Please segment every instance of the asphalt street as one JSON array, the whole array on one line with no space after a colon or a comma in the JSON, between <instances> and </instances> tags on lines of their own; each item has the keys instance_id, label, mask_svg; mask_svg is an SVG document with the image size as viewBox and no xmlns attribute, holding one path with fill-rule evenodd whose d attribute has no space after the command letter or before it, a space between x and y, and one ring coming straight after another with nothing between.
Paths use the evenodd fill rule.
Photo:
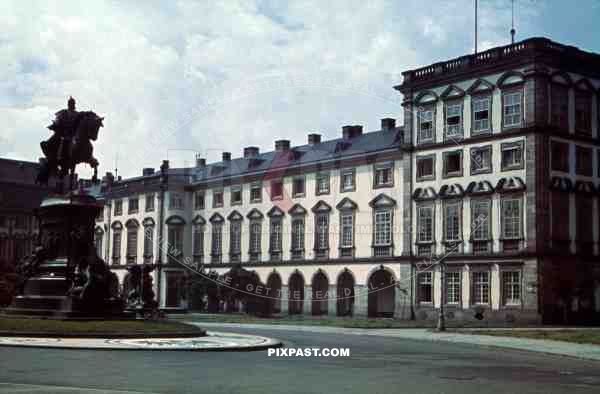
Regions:
<instances>
[{"instance_id":1,"label":"asphalt street","mask_svg":"<svg viewBox=\"0 0 600 394\"><path fill-rule=\"evenodd\" d=\"M121 393L132 392L155 393L412 393L479 393L544 393L600 393L600 363L543 354L459 344L418 341L392 338L335 334L320 334L291 331L276 331L265 329L223 329L219 331L252 333L282 339L288 348L350 348L350 357L269 357L267 351L249 352L209 352L73 350L0 347L0 393Z\"/></svg>"}]
</instances>

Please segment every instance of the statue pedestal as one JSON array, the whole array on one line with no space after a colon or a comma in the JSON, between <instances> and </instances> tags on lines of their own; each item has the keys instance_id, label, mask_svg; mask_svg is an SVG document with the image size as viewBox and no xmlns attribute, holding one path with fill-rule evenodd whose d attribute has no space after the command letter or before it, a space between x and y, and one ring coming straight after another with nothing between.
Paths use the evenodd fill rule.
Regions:
<instances>
[{"instance_id":1,"label":"statue pedestal","mask_svg":"<svg viewBox=\"0 0 600 394\"><path fill-rule=\"evenodd\" d=\"M104 318L110 316L126 317L123 313L123 303L117 294L111 294L111 289L119 288L113 284L117 279L106 263L97 256L93 239L95 220L102 207L93 196L78 192L72 192L66 195L50 196L42 202L37 212L40 225L40 245L33 255L24 259L19 266L19 272L21 276L20 290L10 307L4 313L11 315L57 317Z\"/></svg>"}]
</instances>

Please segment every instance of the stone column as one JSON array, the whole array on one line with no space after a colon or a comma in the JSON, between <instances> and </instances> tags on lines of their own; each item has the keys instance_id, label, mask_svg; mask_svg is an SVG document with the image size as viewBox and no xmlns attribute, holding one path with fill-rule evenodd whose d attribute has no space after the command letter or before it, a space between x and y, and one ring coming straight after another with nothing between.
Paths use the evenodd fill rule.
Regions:
<instances>
[{"instance_id":1,"label":"stone column","mask_svg":"<svg viewBox=\"0 0 600 394\"><path fill-rule=\"evenodd\" d=\"M329 285L328 311L328 316L331 317L336 317L337 315L337 300L340 295L337 294L337 286L333 285ZM343 297L342 293L341 297Z\"/></svg>"},{"instance_id":2,"label":"stone column","mask_svg":"<svg viewBox=\"0 0 600 394\"><path fill-rule=\"evenodd\" d=\"M492 310L498 310L500 305L501 290L499 265L497 264L492 264L490 272L490 304Z\"/></svg>"},{"instance_id":3,"label":"stone column","mask_svg":"<svg viewBox=\"0 0 600 394\"><path fill-rule=\"evenodd\" d=\"M310 286L305 286L304 289L303 313L306 316L311 316L312 314L312 299L313 301L312 287Z\"/></svg>"},{"instance_id":4,"label":"stone column","mask_svg":"<svg viewBox=\"0 0 600 394\"><path fill-rule=\"evenodd\" d=\"M288 286L282 285L281 290L280 299L281 297L281 315L287 315L288 313L289 292Z\"/></svg>"},{"instance_id":5,"label":"stone column","mask_svg":"<svg viewBox=\"0 0 600 394\"><path fill-rule=\"evenodd\" d=\"M355 297L353 313L353 317L366 318L368 315L368 299L367 286L361 285L355 285L354 288Z\"/></svg>"}]
</instances>

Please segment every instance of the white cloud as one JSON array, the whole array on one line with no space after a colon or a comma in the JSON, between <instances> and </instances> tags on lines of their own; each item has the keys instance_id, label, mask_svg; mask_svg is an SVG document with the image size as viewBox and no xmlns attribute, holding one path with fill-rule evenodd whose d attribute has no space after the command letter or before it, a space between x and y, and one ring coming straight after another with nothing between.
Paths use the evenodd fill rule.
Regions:
<instances>
[{"instance_id":1,"label":"white cloud","mask_svg":"<svg viewBox=\"0 0 600 394\"><path fill-rule=\"evenodd\" d=\"M233 0L225 2L179 1L165 4L98 2L25 3L21 1L3 2L0 8L0 111L4 127L0 139L0 155L35 160L40 156L38 142L50 134L45 128L57 110L64 108L69 94L77 98L79 110L91 109L106 117L95 151L101 163L101 171L112 170L118 151L120 173L127 176L137 175L143 167L158 167L163 158L176 156L173 149L192 149L208 155L209 161L218 159L222 150L231 151L234 157L241 155L242 146L257 145L263 150L271 150L274 139L289 138L293 144L304 144L308 131L322 132L328 138L339 136L341 125L364 123L367 129L377 129L379 117L401 117L401 107L387 101L404 70L465 53L471 46L470 12L471 0L445 3L423 9L423 1L346 1L250 2ZM274 87L208 111L180 128L140 161L131 160L152 136L205 100L258 82ZM378 97L327 87L290 86L274 88L281 77L288 78L335 80L340 84L350 81L370 88ZM499 42L501 27L487 20L494 18L484 12L482 28L494 30L483 35L488 42ZM194 154L182 153L191 162Z\"/></svg>"}]
</instances>

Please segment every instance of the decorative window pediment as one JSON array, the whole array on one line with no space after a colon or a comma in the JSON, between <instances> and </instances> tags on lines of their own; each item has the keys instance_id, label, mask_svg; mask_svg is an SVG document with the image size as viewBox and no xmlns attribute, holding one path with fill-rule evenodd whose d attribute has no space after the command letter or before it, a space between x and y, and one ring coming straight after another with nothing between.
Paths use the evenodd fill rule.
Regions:
<instances>
[{"instance_id":1,"label":"decorative window pediment","mask_svg":"<svg viewBox=\"0 0 600 394\"><path fill-rule=\"evenodd\" d=\"M231 221L239 221L243 220L243 217L236 209L229 214L227 218Z\"/></svg>"},{"instance_id":2,"label":"decorative window pediment","mask_svg":"<svg viewBox=\"0 0 600 394\"><path fill-rule=\"evenodd\" d=\"M436 102L439 98L437 94L435 92L431 91L421 91L415 98L414 103L417 104L431 104Z\"/></svg>"},{"instance_id":3,"label":"decorative window pediment","mask_svg":"<svg viewBox=\"0 0 600 394\"><path fill-rule=\"evenodd\" d=\"M330 212L331 210L331 206L330 206L326 203L324 201L320 200L313 206L311 210L315 213L324 212Z\"/></svg>"},{"instance_id":4,"label":"decorative window pediment","mask_svg":"<svg viewBox=\"0 0 600 394\"><path fill-rule=\"evenodd\" d=\"M140 227L139 222L135 219L129 219L125 224L126 227L129 228L138 228Z\"/></svg>"},{"instance_id":5,"label":"decorative window pediment","mask_svg":"<svg viewBox=\"0 0 600 394\"><path fill-rule=\"evenodd\" d=\"M114 230L121 230L123 227L122 223L120 221L116 221L112 223L111 228Z\"/></svg>"},{"instance_id":6,"label":"decorative window pediment","mask_svg":"<svg viewBox=\"0 0 600 394\"><path fill-rule=\"evenodd\" d=\"M476 181L471 182L466 189L465 194L472 195L481 195L490 194L494 193L495 189L489 181L485 180L484 181L474 182Z\"/></svg>"},{"instance_id":7,"label":"decorative window pediment","mask_svg":"<svg viewBox=\"0 0 600 394\"><path fill-rule=\"evenodd\" d=\"M440 96L443 100L447 100L451 99L460 98L464 96L466 92L462 89L454 85L449 85Z\"/></svg>"},{"instance_id":8,"label":"decorative window pediment","mask_svg":"<svg viewBox=\"0 0 600 394\"><path fill-rule=\"evenodd\" d=\"M142 225L145 227L151 226L155 226L155 220L149 217L147 218L146 218L142 221Z\"/></svg>"},{"instance_id":9,"label":"decorative window pediment","mask_svg":"<svg viewBox=\"0 0 600 394\"><path fill-rule=\"evenodd\" d=\"M224 222L224 218L218 213L214 213L209 220L212 223L220 223Z\"/></svg>"},{"instance_id":10,"label":"decorative window pediment","mask_svg":"<svg viewBox=\"0 0 600 394\"><path fill-rule=\"evenodd\" d=\"M572 80L568 74L564 72L559 71L554 73L550 76L550 78L551 82L560 84L568 86L572 86Z\"/></svg>"},{"instance_id":11,"label":"decorative window pediment","mask_svg":"<svg viewBox=\"0 0 600 394\"><path fill-rule=\"evenodd\" d=\"M369 204L371 207L376 208L385 208L392 207L396 205L396 201L390 197L382 193L375 197Z\"/></svg>"},{"instance_id":12,"label":"decorative window pediment","mask_svg":"<svg viewBox=\"0 0 600 394\"><path fill-rule=\"evenodd\" d=\"M416 188L413 194L413 199L416 201L422 201L433 200L437 198L437 194L433 188L431 187L427 187L423 188Z\"/></svg>"},{"instance_id":13,"label":"decorative window pediment","mask_svg":"<svg viewBox=\"0 0 600 394\"><path fill-rule=\"evenodd\" d=\"M449 185L443 185L440 189L439 194L438 192L439 197L443 199L454 198L459 198L463 196L464 194L464 188L459 184L451 184Z\"/></svg>"},{"instance_id":14,"label":"decorative window pediment","mask_svg":"<svg viewBox=\"0 0 600 394\"><path fill-rule=\"evenodd\" d=\"M204 218L200 215L196 215L192 221L192 224L197 225L204 225L206 222Z\"/></svg>"},{"instance_id":15,"label":"decorative window pediment","mask_svg":"<svg viewBox=\"0 0 600 394\"><path fill-rule=\"evenodd\" d=\"M501 178L498 182L496 186L496 192L503 193L516 191L525 190L526 186L523 180L519 177L508 177L504 178Z\"/></svg>"},{"instance_id":16,"label":"decorative window pediment","mask_svg":"<svg viewBox=\"0 0 600 394\"><path fill-rule=\"evenodd\" d=\"M493 91L494 87L494 85L486 80L482 79L478 79L467 89L467 93L470 94L485 93Z\"/></svg>"},{"instance_id":17,"label":"decorative window pediment","mask_svg":"<svg viewBox=\"0 0 600 394\"><path fill-rule=\"evenodd\" d=\"M497 85L501 88L512 86L523 83L524 81L524 76L521 72L513 71L509 71L501 76L498 80Z\"/></svg>"},{"instance_id":18,"label":"decorative window pediment","mask_svg":"<svg viewBox=\"0 0 600 394\"><path fill-rule=\"evenodd\" d=\"M350 199L346 197L345 196L335 207L339 210L354 210L358 207L356 203Z\"/></svg>"},{"instance_id":19,"label":"decorative window pediment","mask_svg":"<svg viewBox=\"0 0 600 394\"><path fill-rule=\"evenodd\" d=\"M284 216L284 212L278 207L276 206L274 206L268 211L267 216L272 217L280 217Z\"/></svg>"},{"instance_id":20,"label":"decorative window pediment","mask_svg":"<svg viewBox=\"0 0 600 394\"><path fill-rule=\"evenodd\" d=\"M307 213L306 209L299 204L296 204L290 208L288 212L291 215L304 215Z\"/></svg>"},{"instance_id":21,"label":"decorative window pediment","mask_svg":"<svg viewBox=\"0 0 600 394\"><path fill-rule=\"evenodd\" d=\"M177 215L173 215L166 219L165 223L168 225L184 225L187 223L186 222L182 217Z\"/></svg>"},{"instance_id":22,"label":"decorative window pediment","mask_svg":"<svg viewBox=\"0 0 600 394\"><path fill-rule=\"evenodd\" d=\"M588 79L584 78L582 78L575 83L575 89L582 91L586 91L590 93L593 93L595 89L594 88L594 87Z\"/></svg>"},{"instance_id":23,"label":"decorative window pediment","mask_svg":"<svg viewBox=\"0 0 600 394\"><path fill-rule=\"evenodd\" d=\"M569 192L573 191L573 185L572 181L568 178L564 177L552 177L550 184L550 189L553 190L561 191L565 192Z\"/></svg>"},{"instance_id":24,"label":"decorative window pediment","mask_svg":"<svg viewBox=\"0 0 600 394\"><path fill-rule=\"evenodd\" d=\"M263 215L258 209L254 208L248 213L246 217L251 220L259 220L263 218Z\"/></svg>"},{"instance_id":25,"label":"decorative window pediment","mask_svg":"<svg viewBox=\"0 0 600 394\"><path fill-rule=\"evenodd\" d=\"M575 192L588 195L592 195L596 193L596 189L593 183L594 182L586 181L576 181L574 187Z\"/></svg>"}]
</instances>

